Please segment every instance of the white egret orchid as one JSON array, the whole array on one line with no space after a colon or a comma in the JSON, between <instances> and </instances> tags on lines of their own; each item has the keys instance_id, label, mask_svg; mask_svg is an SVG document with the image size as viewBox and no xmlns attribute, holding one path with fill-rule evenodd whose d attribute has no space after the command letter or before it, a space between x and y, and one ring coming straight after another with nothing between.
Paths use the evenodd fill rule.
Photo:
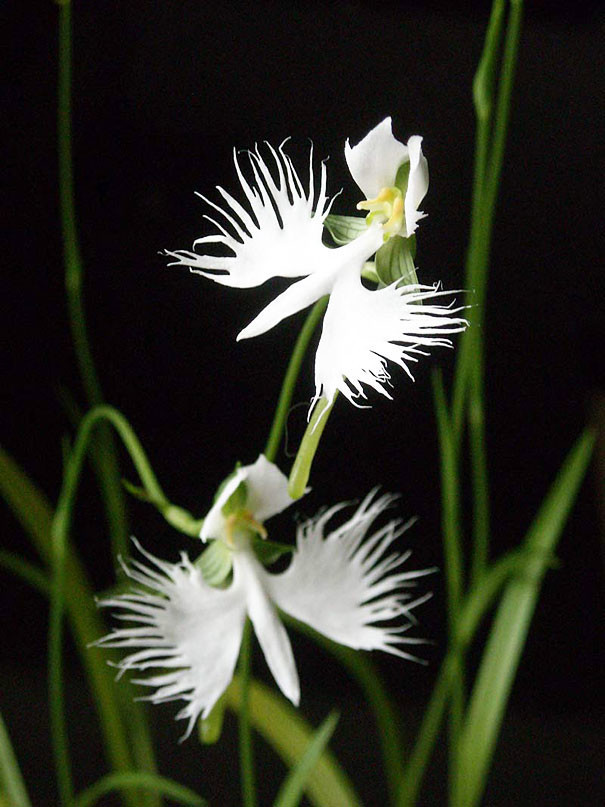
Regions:
<instances>
[{"instance_id":1,"label":"white egret orchid","mask_svg":"<svg viewBox=\"0 0 605 807\"><path fill-rule=\"evenodd\" d=\"M261 454L254 464L239 469L221 492L206 519L202 535L225 543L232 553L232 578L219 587L207 583L199 562L191 562L185 552L176 565L158 559L135 544L148 563L134 559L124 566L125 574L142 588L100 601L101 605L118 609L118 618L136 625L116 629L96 644L133 651L119 663L120 672L160 668L161 673L135 681L156 690L148 699L154 703L183 699L187 704L176 716L188 720L185 737L189 736L199 715L207 716L231 680L239 652L245 620L249 616L271 672L284 695L297 705L300 697L299 682L289 638L277 613L278 608L335 641L356 649L379 649L406 658L413 658L400 646L423 641L402 636L412 623L411 610L430 595L411 600L405 589L430 570L403 572L400 568L409 555L386 551L408 526L394 519L366 538L370 526L397 497L370 492L347 522L327 533L327 525L346 504L338 504L297 527L296 545L287 571L275 574L266 571L253 549L253 536L263 532L261 521L283 510L290 503L286 477ZM238 489L243 492L240 507L226 515L226 506Z\"/></svg>"},{"instance_id":2,"label":"white egret orchid","mask_svg":"<svg viewBox=\"0 0 605 807\"><path fill-rule=\"evenodd\" d=\"M412 236L422 215L418 208L428 189L428 171L419 136L412 136L406 146L393 137L390 118L386 118L353 148L346 142L345 155L352 177L367 198L357 206L369 213L356 238L343 246L331 249L322 242L323 226L333 204L326 194L326 166L322 162L318 189L315 181L311 148L308 187L304 186L282 144L277 150L267 144L271 165L263 159L258 148L247 153L254 182L245 179L236 151L234 157L235 168L247 203L247 208L221 187L216 188L223 199L223 207L200 195L205 202L222 216L222 222L205 215L218 231L195 240L194 251L166 251L177 263L218 283L239 288L257 287L273 277L300 278L274 299L238 335L239 340L261 334L329 293L330 299L315 362L315 400L322 396L331 403L339 390L353 403L365 397L364 384L390 398L387 360L399 365L412 377L408 365L430 346L452 346L448 336L464 329L466 321L455 316L462 309L434 304L417 305L448 294L437 286L403 285L398 281L373 291L363 286L360 274L365 263L393 235ZM228 249L230 255L212 254L216 247Z\"/></svg>"}]
</instances>

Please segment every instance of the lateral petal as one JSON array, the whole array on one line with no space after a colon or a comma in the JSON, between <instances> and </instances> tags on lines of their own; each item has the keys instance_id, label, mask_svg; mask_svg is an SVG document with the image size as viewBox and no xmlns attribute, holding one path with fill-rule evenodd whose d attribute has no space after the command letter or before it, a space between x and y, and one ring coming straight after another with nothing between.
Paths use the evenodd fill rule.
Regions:
<instances>
[{"instance_id":1,"label":"lateral petal","mask_svg":"<svg viewBox=\"0 0 605 807\"><path fill-rule=\"evenodd\" d=\"M429 182L428 164L421 147L422 137L418 136L411 136L408 141L410 168L407 191L404 202L407 236L411 236L416 230L418 221L426 215L417 209L427 193Z\"/></svg>"},{"instance_id":2,"label":"lateral petal","mask_svg":"<svg viewBox=\"0 0 605 807\"><path fill-rule=\"evenodd\" d=\"M389 507L396 497L387 494L377 499L375 489L364 500L350 519L341 526L326 534L327 525L346 504L337 505L299 526L297 533L297 549L287 570L279 575L267 575L267 587L273 600L284 612L305 623L332 640L355 649L378 649L398 655L407 656L400 648L401 644L419 642L404 638L401 634L414 620L406 619L403 625L380 626L375 623L408 616L414 603L405 604L409 597L404 588L414 585L413 579L429 572L401 572L400 567L410 554L385 553L406 528L400 520L392 520L368 538L367 533L375 519Z\"/></svg>"},{"instance_id":3,"label":"lateral petal","mask_svg":"<svg viewBox=\"0 0 605 807\"><path fill-rule=\"evenodd\" d=\"M389 187L393 185L399 167L409 159L408 147L396 139L392 133L392 122L391 117L387 117L375 127L355 146L351 148L348 138L345 145L345 158L352 177L363 193L366 199L375 198L383 187Z\"/></svg>"},{"instance_id":4,"label":"lateral petal","mask_svg":"<svg viewBox=\"0 0 605 807\"><path fill-rule=\"evenodd\" d=\"M331 401L338 390L350 401L357 405L357 398L366 398L365 387L369 386L389 399L390 374L387 369L387 360L399 365L413 379L408 364L418 361L417 355L426 355L424 348L439 346L451 347L452 343L447 336L465 329L466 320L455 316L464 307L452 308L447 306L414 304L421 300L427 301L450 293L432 287L419 285L397 286L397 282L374 292L364 288L357 273L350 271L340 275L333 289L325 316L315 364L316 400L322 395Z\"/></svg>"},{"instance_id":5,"label":"lateral petal","mask_svg":"<svg viewBox=\"0 0 605 807\"><path fill-rule=\"evenodd\" d=\"M223 285L240 288L259 286L271 277L296 277L308 275L320 269L326 248L322 243L323 222L329 211L331 203L326 194L326 164L321 164L319 190L315 190L311 150L309 168L309 184L306 190L282 146L277 150L267 144L270 155L269 166L258 150L247 152L254 181L248 181L242 172L237 154L234 150L234 161L241 187L247 202L247 209L219 186L218 190L223 198L223 206L201 197L222 218L221 222L206 216L218 231L194 242L194 250L166 251L166 255L175 259L171 265L187 266L194 272ZM212 254L217 245L229 254ZM196 251L196 247L204 247L203 252Z\"/></svg>"},{"instance_id":6,"label":"lateral petal","mask_svg":"<svg viewBox=\"0 0 605 807\"><path fill-rule=\"evenodd\" d=\"M176 717L188 721L184 739L189 736L199 715L207 716L231 680L239 652L246 613L246 590L235 580L228 589L214 588L205 583L199 569L192 565L185 552L177 565L161 561L135 544L148 563L135 562L123 568L129 577L144 587L129 593L99 601L101 606L117 609L121 618L140 626L116 629L97 642L97 646L127 648L131 652L117 665L121 673L130 670L140 671L157 668L163 671L159 674L134 681L155 690L147 699L154 703L183 699L186 704Z\"/></svg>"}]
</instances>

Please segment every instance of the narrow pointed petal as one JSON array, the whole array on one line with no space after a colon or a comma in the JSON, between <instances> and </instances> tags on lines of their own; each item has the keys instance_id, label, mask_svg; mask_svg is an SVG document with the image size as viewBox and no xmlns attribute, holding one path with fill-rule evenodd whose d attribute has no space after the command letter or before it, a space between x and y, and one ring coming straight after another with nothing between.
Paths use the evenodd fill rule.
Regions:
<instances>
[{"instance_id":1,"label":"narrow pointed petal","mask_svg":"<svg viewBox=\"0 0 605 807\"><path fill-rule=\"evenodd\" d=\"M409 159L408 147L396 139L392 133L392 119L388 117L375 127L355 146L351 148L348 138L345 145L345 157L352 177L363 193L366 199L375 198L383 187L389 187L393 185L399 167Z\"/></svg>"},{"instance_id":2,"label":"narrow pointed petal","mask_svg":"<svg viewBox=\"0 0 605 807\"><path fill-rule=\"evenodd\" d=\"M184 700L186 705L177 716L188 720L185 736L189 736L199 715L207 716L231 680L239 651L246 611L246 591L236 581L227 589L211 588L203 579L200 571L192 565L184 553L179 564L167 564L145 553L147 559L161 565L165 572L162 578L149 577L150 593L140 588L133 595L125 594L100 602L101 606L115 608L144 627L119 628L101 639L96 645L108 647L127 647L131 653L118 664L121 670L157 668L165 672L136 682L156 689L149 699L153 702ZM141 618L140 605L147 597L150 606Z\"/></svg>"},{"instance_id":3,"label":"narrow pointed petal","mask_svg":"<svg viewBox=\"0 0 605 807\"><path fill-rule=\"evenodd\" d=\"M274 602L285 612L333 640L355 649L378 649L401 655L400 645L408 640L400 635L412 622L406 618L409 609L404 602L404 587L411 585L415 573L402 573L375 575L374 570L382 557L364 551L364 541L375 542L373 537L365 538L373 522L392 504L394 497L387 495L377 498L373 490L346 523L326 535L327 524L344 505L339 505L299 526L297 534L297 550L288 569L280 575L267 575L267 588ZM394 520L381 530L379 538L383 551L401 534L401 521ZM403 617L405 621L397 626L381 626L374 623Z\"/></svg>"},{"instance_id":4,"label":"narrow pointed petal","mask_svg":"<svg viewBox=\"0 0 605 807\"><path fill-rule=\"evenodd\" d=\"M290 160L281 147L277 150L268 145L269 157L267 163L261 156L259 150L247 153L254 180L249 182L242 171L237 154L234 152L234 162L242 190L247 202L247 209L221 188L218 189L222 197L222 207L202 197L224 220L220 223L209 218L219 232L197 240L193 247L205 247L202 252L185 250L167 251L167 255L175 259L172 265L181 265L221 284L239 288L259 286L271 277L302 277L321 270L327 249L322 243L323 222L329 211L331 202L326 195L326 168L322 163L320 183L315 183L310 160L309 187L305 190ZM222 254L207 253L206 248L223 247Z\"/></svg>"},{"instance_id":5,"label":"narrow pointed petal","mask_svg":"<svg viewBox=\"0 0 605 807\"><path fill-rule=\"evenodd\" d=\"M455 316L462 309L436 305L416 305L417 301L443 296L446 292L427 286L399 286L394 284L372 292L364 288L356 272L341 273L334 287L326 313L315 362L316 395L332 400L338 390L353 403L366 396L364 388L370 387L389 398L390 375L387 369L387 360L399 365L412 377L409 365L426 352L424 348L439 346L451 347L451 342L447 336L465 329L466 320Z\"/></svg>"},{"instance_id":6,"label":"narrow pointed petal","mask_svg":"<svg viewBox=\"0 0 605 807\"><path fill-rule=\"evenodd\" d=\"M234 554L234 580L245 588L248 613L270 670L283 693L294 705L298 705L300 698L300 685L290 642L284 627L279 618L265 588L267 581L271 576L265 573L251 551L241 551Z\"/></svg>"},{"instance_id":7,"label":"narrow pointed petal","mask_svg":"<svg viewBox=\"0 0 605 807\"><path fill-rule=\"evenodd\" d=\"M421 147L422 137L418 136L411 136L408 141L410 168L407 191L404 204L407 234L408 238L416 231L418 221L426 215L417 209L427 193L429 182L428 164Z\"/></svg>"},{"instance_id":8,"label":"narrow pointed petal","mask_svg":"<svg viewBox=\"0 0 605 807\"><path fill-rule=\"evenodd\" d=\"M370 228L347 245L334 249L326 249L322 273L314 274L293 284L264 308L250 324L240 332L237 338L239 340L259 335L272 328L284 319L296 313L332 291L339 276L351 267L359 274L364 263L382 245L382 233L378 225Z\"/></svg>"}]
</instances>

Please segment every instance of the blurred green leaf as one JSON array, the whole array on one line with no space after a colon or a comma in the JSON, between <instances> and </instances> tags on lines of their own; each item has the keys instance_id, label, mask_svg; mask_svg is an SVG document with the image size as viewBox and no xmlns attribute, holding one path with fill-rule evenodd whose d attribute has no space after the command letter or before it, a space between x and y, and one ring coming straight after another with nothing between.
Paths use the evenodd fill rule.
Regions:
<instances>
[{"instance_id":1,"label":"blurred green leaf","mask_svg":"<svg viewBox=\"0 0 605 807\"><path fill-rule=\"evenodd\" d=\"M31 807L31 803L27 794L17 760L13 750L9 735L2 717L0 713L0 798L7 797L7 807Z\"/></svg>"},{"instance_id":2,"label":"blurred green leaf","mask_svg":"<svg viewBox=\"0 0 605 807\"><path fill-rule=\"evenodd\" d=\"M536 604L542 580L556 547L590 460L594 439L591 433L585 431L579 439L563 464L524 541L523 548L528 554L523 571L509 582L503 593L482 659L471 697L459 745L456 774L454 780L453 804L459 807L474 807L481 799L503 717Z\"/></svg>"},{"instance_id":3,"label":"blurred green leaf","mask_svg":"<svg viewBox=\"0 0 605 807\"><path fill-rule=\"evenodd\" d=\"M251 680L249 692L249 711L251 724L282 759L288 767L295 766L304 755L314 735L314 731L301 716L299 711L293 707L280 696L259 682ZM332 807L339 805L350 807L361 807L361 803L348 778L333 755L325 749L319 760L308 776L305 787L306 796L314 807ZM225 693L227 706L237 712L241 702L241 683L237 674Z\"/></svg>"},{"instance_id":4,"label":"blurred green leaf","mask_svg":"<svg viewBox=\"0 0 605 807\"><path fill-rule=\"evenodd\" d=\"M305 751L296 764L289 772L281 787L277 797L274 803L274 807L297 807L303 795L306 783L311 772L317 763L331 738L339 719L339 714L333 710L328 716L314 734Z\"/></svg>"},{"instance_id":5,"label":"blurred green leaf","mask_svg":"<svg viewBox=\"0 0 605 807\"><path fill-rule=\"evenodd\" d=\"M134 789L145 789L168 797L177 803L191 807L202 807L206 804L205 800L188 788L168 778L147 772L133 771L110 774L100 779L76 797L73 803L74 807L92 807L101 797L110 792Z\"/></svg>"}]
</instances>

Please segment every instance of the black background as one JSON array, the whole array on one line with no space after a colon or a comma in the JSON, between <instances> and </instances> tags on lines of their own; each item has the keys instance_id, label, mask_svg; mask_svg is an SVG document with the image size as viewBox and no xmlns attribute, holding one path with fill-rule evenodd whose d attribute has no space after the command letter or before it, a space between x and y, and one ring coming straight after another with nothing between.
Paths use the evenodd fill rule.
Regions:
<instances>
[{"instance_id":1,"label":"black background","mask_svg":"<svg viewBox=\"0 0 605 807\"><path fill-rule=\"evenodd\" d=\"M171 499L202 516L216 487L238 459L251 463L262 448L300 315L261 337L235 345L234 336L277 291L271 284L256 290L228 290L166 265L160 249L188 247L205 230L197 190L211 196L216 183L236 191L231 149L293 136L290 152L302 167L311 137L319 158L328 156L329 190L346 189L334 210L347 213L344 200L357 199L341 151L347 136L355 142L389 113L399 139L422 133L432 175L417 256L422 281L460 287L468 225L474 128L470 89L489 9L460 3L261 3L76 3L74 10L74 143L77 212L85 267L89 331L106 398L127 414L143 442ZM488 439L493 500L494 553L510 548L521 538L562 459L585 423L603 413L602 155L603 19L586 3L563 8L543 1L529 9L523 35L496 227L486 316ZM55 122L57 11L53 4L10 5L6 35L4 174L5 364L3 439L7 448L53 499L59 491L62 437L69 425L59 400L62 387L81 397L66 320L58 211ZM549 572L522 660L485 804L601 804L603 604L599 474L593 466L560 546L561 569ZM430 390L430 366L451 370L452 355L437 351L417 369L415 385L395 370L396 397L361 412L339 402L314 465L313 491L295 510L309 516L321 505L361 496L376 483L401 493L400 514L420 516L408 537L417 567L441 563L437 450ZM38 597L3 573L2 707L10 727L37 804L53 803L45 695L45 609ZM296 640L305 714L317 721L334 705L345 713L334 744L369 806L384 802L370 722L355 690L316 648ZM215 804L237 803L235 743L231 723L220 747L201 752L194 739L177 748L174 705L153 711L162 771L194 786ZM426 651L430 667L377 659L402 706L403 730L411 734L428 696L445 641L442 575L432 579L435 597L421 612L421 634L436 640ZM68 645L69 704L79 786L103 771L93 713L83 688L75 656ZM74 537L100 589L110 584L112 564L95 487L89 479L82 487ZM170 560L187 545L142 503L132 503L131 528L147 547ZM442 803L445 786L440 751L425 790L426 803ZM7 547L28 553L26 542L11 519L4 532ZM282 771L267 757L264 799L268 803ZM290 416L291 449L304 430L305 406ZM312 395L312 368L308 361L295 400ZM289 538L291 520L277 520L271 536Z\"/></svg>"}]
</instances>

